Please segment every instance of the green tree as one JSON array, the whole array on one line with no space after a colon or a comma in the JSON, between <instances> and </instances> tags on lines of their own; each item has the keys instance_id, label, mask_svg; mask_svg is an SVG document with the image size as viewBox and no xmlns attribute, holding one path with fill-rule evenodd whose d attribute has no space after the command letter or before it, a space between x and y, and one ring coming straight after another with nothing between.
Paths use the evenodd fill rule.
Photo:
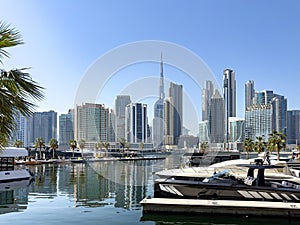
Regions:
<instances>
[{"instance_id":1,"label":"green tree","mask_svg":"<svg viewBox=\"0 0 300 225\"><path fill-rule=\"evenodd\" d=\"M54 160L55 156L55 152L58 147L58 143L57 139L53 138L52 138L49 143L50 147L52 150L52 157Z\"/></svg>"},{"instance_id":2,"label":"green tree","mask_svg":"<svg viewBox=\"0 0 300 225\"><path fill-rule=\"evenodd\" d=\"M107 142L104 142L103 145L104 149L105 147L106 153L106 157L108 154L108 149L110 146L111 145Z\"/></svg>"},{"instance_id":3,"label":"green tree","mask_svg":"<svg viewBox=\"0 0 300 225\"><path fill-rule=\"evenodd\" d=\"M74 151L77 146L77 141L73 139L71 140L69 140L69 145L72 150L72 157L74 157Z\"/></svg>"},{"instance_id":4,"label":"green tree","mask_svg":"<svg viewBox=\"0 0 300 225\"><path fill-rule=\"evenodd\" d=\"M200 147L201 152L203 152L204 153L208 147L209 147L208 142L201 142Z\"/></svg>"},{"instance_id":5,"label":"green tree","mask_svg":"<svg viewBox=\"0 0 300 225\"><path fill-rule=\"evenodd\" d=\"M257 152L260 153L264 150L265 146L266 145L264 141L264 137L263 136L259 136L255 138L257 139L256 140L254 144L254 147Z\"/></svg>"},{"instance_id":6,"label":"green tree","mask_svg":"<svg viewBox=\"0 0 300 225\"><path fill-rule=\"evenodd\" d=\"M247 159L249 159L249 154L252 150L253 152L254 145L253 140L249 138L245 138L243 144L245 150L247 154Z\"/></svg>"},{"instance_id":7,"label":"green tree","mask_svg":"<svg viewBox=\"0 0 300 225\"><path fill-rule=\"evenodd\" d=\"M269 148L270 146L273 150L277 151L277 159L279 162L280 158L280 151L286 147L286 141L285 143L286 137L282 132L279 132L275 130L270 134L269 133L268 146Z\"/></svg>"},{"instance_id":8,"label":"green tree","mask_svg":"<svg viewBox=\"0 0 300 225\"><path fill-rule=\"evenodd\" d=\"M80 139L82 140L79 140L78 144L81 151L81 155L83 158L83 150L85 146L86 141L84 139Z\"/></svg>"},{"instance_id":9,"label":"green tree","mask_svg":"<svg viewBox=\"0 0 300 225\"><path fill-rule=\"evenodd\" d=\"M23 142L21 140L17 140L14 142L14 146L18 148L22 147L23 146Z\"/></svg>"},{"instance_id":10,"label":"green tree","mask_svg":"<svg viewBox=\"0 0 300 225\"><path fill-rule=\"evenodd\" d=\"M120 138L119 141L122 148L123 153L124 151L124 150L126 143L126 139L124 138Z\"/></svg>"},{"instance_id":11,"label":"green tree","mask_svg":"<svg viewBox=\"0 0 300 225\"><path fill-rule=\"evenodd\" d=\"M27 117L31 116L36 105L33 103L36 101L42 100L44 96L43 93L43 87L39 86L36 82L31 79L30 75L26 72L26 68L16 69L11 70L7 71L1 68L0 69L0 140L0 148L2 148L7 144L7 140L11 137L11 135L15 128L15 117L19 112L23 115ZM0 21L0 63L3 64L3 60L5 57L9 57L9 53L6 50L6 48L13 47L18 45L23 44L22 38L19 32L2 21Z\"/></svg>"},{"instance_id":12,"label":"green tree","mask_svg":"<svg viewBox=\"0 0 300 225\"><path fill-rule=\"evenodd\" d=\"M42 155L41 151L44 146L45 146L45 142L44 142L43 138L39 137L36 139L35 146L35 148L39 148L39 159L42 159Z\"/></svg>"}]
</instances>

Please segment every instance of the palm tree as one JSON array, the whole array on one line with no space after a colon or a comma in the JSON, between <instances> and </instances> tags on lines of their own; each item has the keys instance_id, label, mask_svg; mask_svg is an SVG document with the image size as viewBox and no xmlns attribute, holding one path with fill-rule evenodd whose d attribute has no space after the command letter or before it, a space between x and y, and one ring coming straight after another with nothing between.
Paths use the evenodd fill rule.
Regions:
<instances>
[{"instance_id":1,"label":"palm tree","mask_svg":"<svg viewBox=\"0 0 300 225\"><path fill-rule=\"evenodd\" d=\"M111 145L107 142L103 143L103 146L106 150L106 157L107 155L108 149L110 146Z\"/></svg>"},{"instance_id":2,"label":"palm tree","mask_svg":"<svg viewBox=\"0 0 300 225\"><path fill-rule=\"evenodd\" d=\"M128 142L126 142L125 145L126 150L129 151L130 147L130 143Z\"/></svg>"},{"instance_id":3,"label":"palm tree","mask_svg":"<svg viewBox=\"0 0 300 225\"><path fill-rule=\"evenodd\" d=\"M81 151L81 157L83 157L83 150L85 146L86 141L83 139L81 139L78 143L79 147Z\"/></svg>"},{"instance_id":4,"label":"palm tree","mask_svg":"<svg viewBox=\"0 0 300 225\"><path fill-rule=\"evenodd\" d=\"M35 148L39 148L39 159L42 159L42 155L41 150L45 145L45 143L43 139L44 138L39 137L36 139L35 146Z\"/></svg>"},{"instance_id":5,"label":"palm tree","mask_svg":"<svg viewBox=\"0 0 300 225\"><path fill-rule=\"evenodd\" d=\"M73 139L71 140L69 140L69 145L72 150L72 157L74 157L74 151L77 146L77 141Z\"/></svg>"},{"instance_id":6,"label":"palm tree","mask_svg":"<svg viewBox=\"0 0 300 225\"><path fill-rule=\"evenodd\" d=\"M120 142L121 147L122 147L124 153L124 149L126 144L126 139L124 138L120 138L119 142Z\"/></svg>"},{"instance_id":7,"label":"palm tree","mask_svg":"<svg viewBox=\"0 0 300 225\"><path fill-rule=\"evenodd\" d=\"M286 141L285 143L286 136L281 132L279 132L275 130L270 134L269 133L268 146L269 146L273 149L277 151L277 159L279 162L280 158L280 150L284 149L286 146Z\"/></svg>"},{"instance_id":8,"label":"palm tree","mask_svg":"<svg viewBox=\"0 0 300 225\"><path fill-rule=\"evenodd\" d=\"M57 139L53 138L52 138L49 143L51 150L52 148L52 154L53 152L52 156L53 160L55 157L55 152L58 147L58 143Z\"/></svg>"},{"instance_id":9,"label":"palm tree","mask_svg":"<svg viewBox=\"0 0 300 225\"><path fill-rule=\"evenodd\" d=\"M14 146L18 148L21 148L19 147L23 146L23 142L21 140L17 140L14 142Z\"/></svg>"},{"instance_id":10,"label":"palm tree","mask_svg":"<svg viewBox=\"0 0 300 225\"><path fill-rule=\"evenodd\" d=\"M263 140L264 138L263 136L260 136L256 137L256 143L255 141L254 146L255 150L259 153L258 154L264 150L266 144L265 143Z\"/></svg>"},{"instance_id":11,"label":"palm tree","mask_svg":"<svg viewBox=\"0 0 300 225\"><path fill-rule=\"evenodd\" d=\"M5 71L4 69L0 68L0 138L0 148L3 148L7 143L7 141L10 137L15 128L15 116L19 113L27 117L32 115L34 109L36 105L33 103L37 100L40 100L44 98L43 92L43 88L36 83L36 82L32 80L29 74L25 72L26 68L18 69L14 69L9 71ZM23 43L21 36L18 31L1 21L0 22L0 64L3 64L2 58L9 57L9 53L4 49L6 48L15 46Z\"/></svg>"},{"instance_id":12,"label":"palm tree","mask_svg":"<svg viewBox=\"0 0 300 225\"><path fill-rule=\"evenodd\" d=\"M247 138L246 137L243 143L244 149L246 150L247 154L247 159L249 159L249 152L253 151L254 145L253 141L251 140L253 139Z\"/></svg>"},{"instance_id":13,"label":"palm tree","mask_svg":"<svg viewBox=\"0 0 300 225\"><path fill-rule=\"evenodd\" d=\"M201 142L200 147L201 151L204 153L208 147L208 142Z\"/></svg>"}]
</instances>

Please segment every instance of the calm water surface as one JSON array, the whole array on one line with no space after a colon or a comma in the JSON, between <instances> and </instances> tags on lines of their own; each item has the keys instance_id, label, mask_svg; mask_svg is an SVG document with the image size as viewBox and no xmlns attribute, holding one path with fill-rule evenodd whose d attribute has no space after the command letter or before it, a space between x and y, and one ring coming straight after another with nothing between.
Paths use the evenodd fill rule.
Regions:
<instances>
[{"instance_id":1,"label":"calm water surface","mask_svg":"<svg viewBox=\"0 0 300 225\"><path fill-rule=\"evenodd\" d=\"M29 185L22 185L14 190L0 192L0 225L23 224L37 224L41 225L56 224L86 224L90 225L97 224L175 224L199 224L203 225L226 224L236 225L247 224L270 224L274 225L279 224L300 224L296 221L264 220L245 217L240 218L230 217L194 216L160 215L142 215L142 211L139 202L147 196L153 196L153 184L155 177L154 173L165 168L173 168L179 165L179 157L175 155L171 155L164 160L122 162L118 161L108 162L98 162L83 164L59 164L32 166L27 166L28 169L35 174L35 181Z\"/></svg>"}]
</instances>

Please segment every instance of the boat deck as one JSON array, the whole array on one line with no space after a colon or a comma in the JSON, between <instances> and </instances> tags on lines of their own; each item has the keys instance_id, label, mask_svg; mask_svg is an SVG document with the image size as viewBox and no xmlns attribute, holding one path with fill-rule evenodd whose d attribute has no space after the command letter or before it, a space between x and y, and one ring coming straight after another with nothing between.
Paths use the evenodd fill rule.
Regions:
<instances>
[{"instance_id":1,"label":"boat deck","mask_svg":"<svg viewBox=\"0 0 300 225\"><path fill-rule=\"evenodd\" d=\"M173 213L196 214L223 214L255 216L259 216L296 218L300 218L300 203L275 202L259 201L245 201L223 200L208 200L188 199L154 198L144 198L141 202L143 209L143 214L152 213Z\"/></svg>"}]
</instances>

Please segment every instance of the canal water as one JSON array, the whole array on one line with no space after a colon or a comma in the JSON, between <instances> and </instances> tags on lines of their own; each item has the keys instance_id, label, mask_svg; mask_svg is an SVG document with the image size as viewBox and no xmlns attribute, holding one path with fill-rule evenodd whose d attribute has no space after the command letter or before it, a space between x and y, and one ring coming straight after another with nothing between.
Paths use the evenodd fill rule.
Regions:
<instances>
[{"instance_id":1,"label":"canal water","mask_svg":"<svg viewBox=\"0 0 300 225\"><path fill-rule=\"evenodd\" d=\"M102 224L107 225L114 224L128 224L132 225L137 224L157 224L155 225L171 224L182 225L180 224L219 225L224 224L228 225L257 224L263 225L270 224L274 225L279 224L300 224L300 222L295 221L263 219L229 216L231 217L207 216L195 215L191 216L175 215L143 215L141 206L139 203L143 198L153 195L153 183L156 177L154 173L165 168L172 168L177 167L180 163L180 157L173 154L164 160L115 161L86 163L48 164L26 167L35 175L35 181L29 184L17 184L10 190L0 192L0 225L23 224L37 225L60 224L75 224L86 225Z\"/></svg>"}]
</instances>

